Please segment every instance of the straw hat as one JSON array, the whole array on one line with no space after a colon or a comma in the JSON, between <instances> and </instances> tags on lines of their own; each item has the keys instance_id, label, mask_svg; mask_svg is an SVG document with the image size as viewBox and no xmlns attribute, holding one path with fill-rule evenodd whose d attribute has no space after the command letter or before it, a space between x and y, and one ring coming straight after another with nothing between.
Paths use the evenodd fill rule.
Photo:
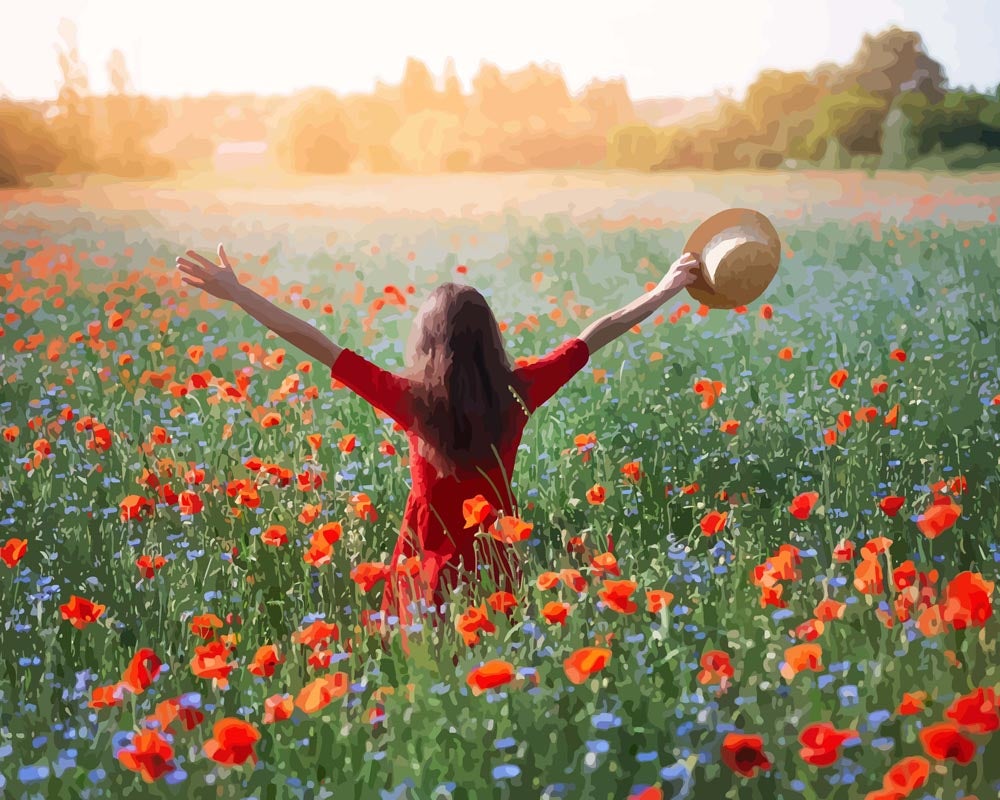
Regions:
<instances>
[{"instance_id":1,"label":"straw hat","mask_svg":"<svg viewBox=\"0 0 1000 800\"><path fill-rule=\"evenodd\" d=\"M687 240L684 251L699 254L703 263L702 275L686 288L694 299L712 308L732 308L750 303L763 293L777 272L781 255L780 239L773 225L767 217L755 210L744 208L733 208L715 214L700 225Z\"/></svg>"}]
</instances>

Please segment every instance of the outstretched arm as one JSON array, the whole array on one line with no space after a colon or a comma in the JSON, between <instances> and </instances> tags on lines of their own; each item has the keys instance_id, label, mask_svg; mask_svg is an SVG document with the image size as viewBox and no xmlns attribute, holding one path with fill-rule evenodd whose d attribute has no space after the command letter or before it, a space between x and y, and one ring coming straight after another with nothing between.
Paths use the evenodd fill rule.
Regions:
<instances>
[{"instance_id":1,"label":"outstretched arm","mask_svg":"<svg viewBox=\"0 0 1000 800\"><path fill-rule=\"evenodd\" d=\"M586 344L591 354L628 331L634 326L646 318L686 286L695 281L700 273L701 265L700 259L695 254L685 253L674 263L656 287L623 307L602 317L589 325L579 336Z\"/></svg>"},{"instance_id":2,"label":"outstretched arm","mask_svg":"<svg viewBox=\"0 0 1000 800\"><path fill-rule=\"evenodd\" d=\"M238 305L250 315L291 344L330 368L336 360L342 349L314 326L281 309L248 287L241 284L234 272L223 247L219 243L218 256L222 266L217 265L192 250L187 251L188 258L176 257L177 268L186 275L182 279L186 284L200 288L219 299L230 300Z\"/></svg>"}]
</instances>

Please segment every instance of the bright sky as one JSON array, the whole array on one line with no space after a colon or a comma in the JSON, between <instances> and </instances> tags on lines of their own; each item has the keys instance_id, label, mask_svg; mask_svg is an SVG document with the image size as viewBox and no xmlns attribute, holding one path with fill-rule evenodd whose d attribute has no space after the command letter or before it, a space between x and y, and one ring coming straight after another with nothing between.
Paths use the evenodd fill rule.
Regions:
<instances>
[{"instance_id":1,"label":"bright sky","mask_svg":"<svg viewBox=\"0 0 1000 800\"><path fill-rule=\"evenodd\" d=\"M876 33L893 23L921 32L929 53L944 65L950 84L990 89L1000 81L1000 31L991 0L617 0L504 0L492 3L463 0L330 0L310 2L299 0L170 0L164 3L141 0L3 0L0 4L0 27L5 33L0 53L0 92L19 98L54 98L59 81L56 48L60 18L76 21L78 45L95 93L109 91L107 61L113 48L122 49L135 90L155 96L245 91L282 94L311 86L326 86L341 94L371 91L377 80L398 83L408 55L422 59L436 76L442 73L447 57L454 58L460 80L466 90L483 59L508 72L533 62L559 65L573 93L593 78L625 77L632 98L694 96L729 90L739 96L762 68L809 69L821 61L845 62L855 53L864 32Z\"/></svg>"}]
</instances>

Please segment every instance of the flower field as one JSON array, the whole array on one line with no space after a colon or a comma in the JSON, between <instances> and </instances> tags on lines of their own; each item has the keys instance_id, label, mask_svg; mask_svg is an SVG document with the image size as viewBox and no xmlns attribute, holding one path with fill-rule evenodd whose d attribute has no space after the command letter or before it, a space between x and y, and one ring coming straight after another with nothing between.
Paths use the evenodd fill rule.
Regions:
<instances>
[{"instance_id":1,"label":"flower field","mask_svg":"<svg viewBox=\"0 0 1000 800\"><path fill-rule=\"evenodd\" d=\"M471 283L487 294L514 358L538 356L659 280L693 226L603 224L556 214L338 224L305 217L279 230L264 212L225 225L167 208L160 216L35 210L1 223L0 336L0 795L13 797L388 798L990 798L1000 794L1000 679L995 604L1000 555L1000 232L995 205L961 222L930 214L901 222L859 205L855 221L777 216L784 249L781 271L766 295L750 308L709 312L683 295L603 351L528 422L514 478L524 518L478 531L522 552L527 580L516 595L481 589L446 608L447 624L409 627L407 655L395 629L386 648L372 630L409 483L406 438L395 425L241 312L182 284L172 259L190 247L209 253L223 240L246 284L389 369L399 368L409 322L427 290L445 279ZM490 511L468 497L470 533Z\"/></svg>"}]
</instances>

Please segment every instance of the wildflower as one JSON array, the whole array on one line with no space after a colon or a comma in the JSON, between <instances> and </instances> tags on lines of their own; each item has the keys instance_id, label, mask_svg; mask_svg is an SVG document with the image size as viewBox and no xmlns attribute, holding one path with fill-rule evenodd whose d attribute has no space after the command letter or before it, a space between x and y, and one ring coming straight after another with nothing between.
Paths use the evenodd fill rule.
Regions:
<instances>
[{"instance_id":1,"label":"wildflower","mask_svg":"<svg viewBox=\"0 0 1000 800\"><path fill-rule=\"evenodd\" d=\"M563 662L564 670L569 680L575 684L583 684L587 678L606 667L610 660L612 650L602 647L584 647L575 651Z\"/></svg>"},{"instance_id":2,"label":"wildflower","mask_svg":"<svg viewBox=\"0 0 1000 800\"><path fill-rule=\"evenodd\" d=\"M503 660L491 660L472 670L467 677L467 682L474 694L478 695L489 689L493 689L511 682L515 676L514 666Z\"/></svg>"},{"instance_id":3,"label":"wildflower","mask_svg":"<svg viewBox=\"0 0 1000 800\"><path fill-rule=\"evenodd\" d=\"M722 742L721 761L730 769L746 777L754 777L758 769L766 771L771 769L772 764L763 750L763 740L761 736L736 733L728 733Z\"/></svg>"},{"instance_id":4,"label":"wildflower","mask_svg":"<svg viewBox=\"0 0 1000 800\"><path fill-rule=\"evenodd\" d=\"M213 725L213 737L204 743L204 752L211 759L225 766L238 766L250 760L256 765L257 757L253 747L261 737L260 732L252 725L239 719L227 717L220 720Z\"/></svg>"},{"instance_id":5,"label":"wildflower","mask_svg":"<svg viewBox=\"0 0 1000 800\"><path fill-rule=\"evenodd\" d=\"M81 630L101 617L106 609L105 605L99 604L72 594L69 602L60 606L60 611L63 619L68 620L75 627Z\"/></svg>"}]
</instances>

